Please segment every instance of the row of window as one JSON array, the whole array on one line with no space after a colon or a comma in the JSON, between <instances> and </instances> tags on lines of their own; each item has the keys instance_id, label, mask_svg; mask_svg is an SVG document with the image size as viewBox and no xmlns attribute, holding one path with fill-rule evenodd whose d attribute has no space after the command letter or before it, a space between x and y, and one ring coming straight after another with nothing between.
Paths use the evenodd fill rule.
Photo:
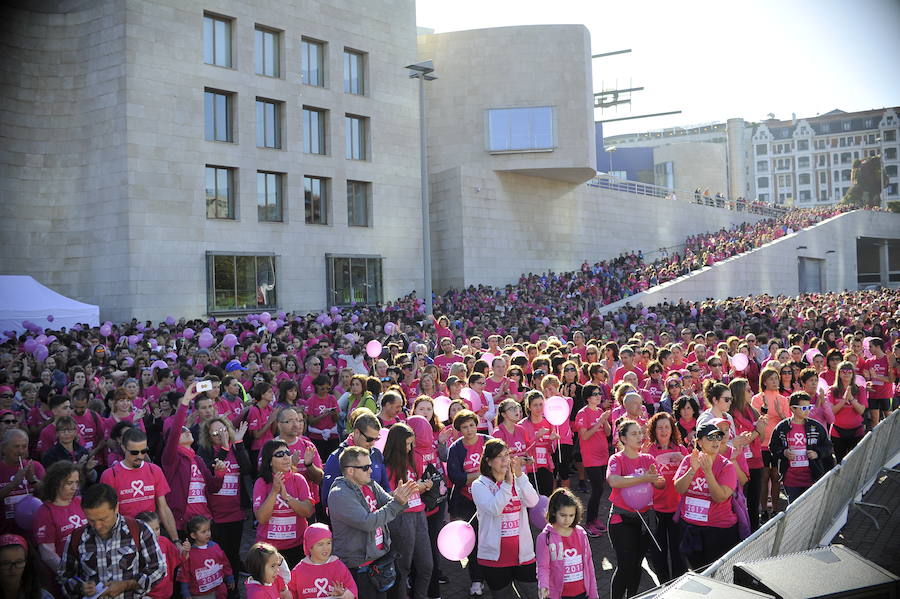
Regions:
<instances>
[{"instance_id":1,"label":"row of window","mask_svg":"<svg viewBox=\"0 0 900 599\"><path fill-rule=\"evenodd\" d=\"M237 205L236 168L212 165L207 165L205 173L206 187L206 214L209 219L237 220ZM285 222L285 203L286 173L257 171L257 217L259 222ZM331 178L308 176L303 176L305 224L328 225L331 221ZM346 180L347 222L349 226L368 227L372 225L372 186L371 182Z\"/></svg>"},{"instance_id":2,"label":"row of window","mask_svg":"<svg viewBox=\"0 0 900 599\"><path fill-rule=\"evenodd\" d=\"M869 149L862 152L856 151L852 152L834 153L832 156L832 164L836 165L840 164L844 165L848 164L852 164L853 160L859 159L861 155L864 157L869 157L878 155L878 150L874 149ZM895 146L883 149L883 158L887 161L896 161L898 156L898 150ZM775 170L791 170L791 158L780 158L775 160ZM796 169L806 169L810 168L810 156L800 156L796 158ZM828 154L818 154L816 157L816 167L828 167ZM764 173L769 171L769 162L766 160L761 160L756 162L756 169L758 173Z\"/></svg>"},{"instance_id":3,"label":"row of window","mask_svg":"<svg viewBox=\"0 0 900 599\"><path fill-rule=\"evenodd\" d=\"M206 254L207 276L207 313L212 314L256 311L262 309L276 309L278 305L278 269L279 257L274 254L255 255L211 252ZM329 306L348 306L354 304L374 304L382 302L382 258L378 256L354 256L326 255L326 281Z\"/></svg>"},{"instance_id":4,"label":"row of window","mask_svg":"<svg viewBox=\"0 0 900 599\"><path fill-rule=\"evenodd\" d=\"M204 137L207 141L236 142L235 117L236 94L226 91L206 89L204 96ZM256 98L256 145L262 148L281 149L283 145L283 127L285 106L284 102L262 98ZM327 145L330 110L309 106L303 106L303 149L304 153L324 155L329 153ZM344 114L345 158L355 160L367 160L369 152L367 148L369 123L368 117L350 114Z\"/></svg>"},{"instance_id":5,"label":"row of window","mask_svg":"<svg viewBox=\"0 0 900 599\"><path fill-rule=\"evenodd\" d=\"M235 64L233 37L235 26L235 18L205 13L203 21L203 60L207 64L230 68L234 68ZM262 25L256 24L254 30L255 41L254 56L254 72L259 75L277 78L282 76L281 60L283 31ZM300 74L302 83L318 87L326 87L326 71L328 44L323 41L305 37L301 37ZM343 88L345 93L357 95L366 95L366 73L367 53L344 47L343 52Z\"/></svg>"},{"instance_id":6,"label":"row of window","mask_svg":"<svg viewBox=\"0 0 900 599\"><path fill-rule=\"evenodd\" d=\"M815 148L819 150L829 148L846 147L855 145L874 144L881 142L892 142L897 140L897 129L886 129L879 135L874 133L863 135L840 137L835 137L828 139L815 139ZM794 142L772 143L772 154L791 153L795 148L796 142L796 151L809 151L809 140L798 140ZM759 156L768 154L769 143L760 143L755 145L755 153Z\"/></svg>"}]
</instances>

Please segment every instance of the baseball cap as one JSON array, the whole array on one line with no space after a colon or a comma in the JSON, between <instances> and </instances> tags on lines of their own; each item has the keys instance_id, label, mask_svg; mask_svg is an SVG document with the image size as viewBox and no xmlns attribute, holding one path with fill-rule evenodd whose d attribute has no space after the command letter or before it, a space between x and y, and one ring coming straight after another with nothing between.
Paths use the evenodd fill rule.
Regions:
<instances>
[{"instance_id":1,"label":"baseball cap","mask_svg":"<svg viewBox=\"0 0 900 599\"><path fill-rule=\"evenodd\" d=\"M241 365L241 363L237 360L230 360L226 365L224 370L227 372L231 372L239 370L243 371L247 369Z\"/></svg>"},{"instance_id":2,"label":"baseball cap","mask_svg":"<svg viewBox=\"0 0 900 599\"><path fill-rule=\"evenodd\" d=\"M713 421L709 421L698 428L695 435L696 435L697 440L711 435L716 434L724 436L724 434ZM713 419L716 420L723 420L721 419Z\"/></svg>"}]
</instances>

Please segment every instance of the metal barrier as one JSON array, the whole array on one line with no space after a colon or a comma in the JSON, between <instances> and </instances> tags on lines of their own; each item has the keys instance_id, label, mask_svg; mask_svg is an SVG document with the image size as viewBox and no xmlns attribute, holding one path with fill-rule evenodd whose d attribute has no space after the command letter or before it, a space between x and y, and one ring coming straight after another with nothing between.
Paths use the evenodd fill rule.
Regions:
<instances>
[{"instance_id":1,"label":"metal barrier","mask_svg":"<svg viewBox=\"0 0 900 599\"><path fill-rule=\"evenodd\" d=\"M733 564L802 551L828 544L843 521L846 509L857 508L874 520L863 508L884 508L859 501L861 497L875 481L879 474L900 451L900 411L895 411L862 439L840 464L827 473L783 512L778 514L700 574L728 582L733 582Z\"/></svg>"},{"instance_id":2,"label":"metal barrier","mask_svg":"<svg viewBox=\"0 0 900 599\"><path fill-rule=\"evenodd\" d=\"M692 191L678 190L651 184L621 179L604 174L599 174L587 183L588 186L626 192L645 196L668 199L686 203L701 205L766 216L778 216L785 213L787 209L771 205L743 200L731 200L727 198L704 195Z\"/></svg>"}]
</instances>

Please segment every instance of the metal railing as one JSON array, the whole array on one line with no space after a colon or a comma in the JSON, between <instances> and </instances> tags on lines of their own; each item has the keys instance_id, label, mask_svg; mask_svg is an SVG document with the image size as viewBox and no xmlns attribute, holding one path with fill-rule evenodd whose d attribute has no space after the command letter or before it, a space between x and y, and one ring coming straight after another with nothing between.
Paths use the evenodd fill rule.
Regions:
<instances>
[{"instance_id":1,"label":"metal railing","mask_svg":"<svg viewBox=\"0 0 900 599\"><path fill-rule=\"evenodd\" d=\"M729 583L733 581L733 567L736 563L752 561L811 549L828 544L844 524L846 510L856 508L877 523L874 517L865 511L866 508L881 509L887 508L862 502L861 497L874 482L879 474L900 451L900 411L895 411L862 439L840 464L827 473L784 511L780 513L706 569L701 574Z\"/></svg>"},{"instance_id":2,"label":"metal railing","mask_svg":"<svg viewBox=\"0 0 900 599\"><path fill-rule=\"evenodd\" d=\"M633 194L672 200L682 202L765 216L778 216L785 213L787 209L769 204L748 201L743 199L733 200L723 197L712 196L692 191L678 190L656 185L617 178L606 174L599 174L586 184L591 187L615 190Z\"/></svg>"}]
</instances>

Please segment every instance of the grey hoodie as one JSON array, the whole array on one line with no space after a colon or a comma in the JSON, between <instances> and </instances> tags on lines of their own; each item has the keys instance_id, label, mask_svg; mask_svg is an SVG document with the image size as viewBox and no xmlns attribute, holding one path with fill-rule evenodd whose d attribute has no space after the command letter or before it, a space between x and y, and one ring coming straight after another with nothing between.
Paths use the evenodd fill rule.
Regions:
<instances>
[{"instance_id":1,"label":"grey hoodie","mask_svg":"<svg viewBox=\"0 0 900 599\"><path fill-rule=\"evenodd\" d=\"M387 524L394 519L405 509L406 505L399 503L376 482L372 481L368 485L374 493L378 508L371 512L360 487L341 475L334 480L328 495L328 509L331 520L333 539L333 551L350 570L356 569L362 564L378 559L390 549L390 536ZM381 527L385 549L378 549L375 544L375 531Z\"/></svg>"}]
</instances>

